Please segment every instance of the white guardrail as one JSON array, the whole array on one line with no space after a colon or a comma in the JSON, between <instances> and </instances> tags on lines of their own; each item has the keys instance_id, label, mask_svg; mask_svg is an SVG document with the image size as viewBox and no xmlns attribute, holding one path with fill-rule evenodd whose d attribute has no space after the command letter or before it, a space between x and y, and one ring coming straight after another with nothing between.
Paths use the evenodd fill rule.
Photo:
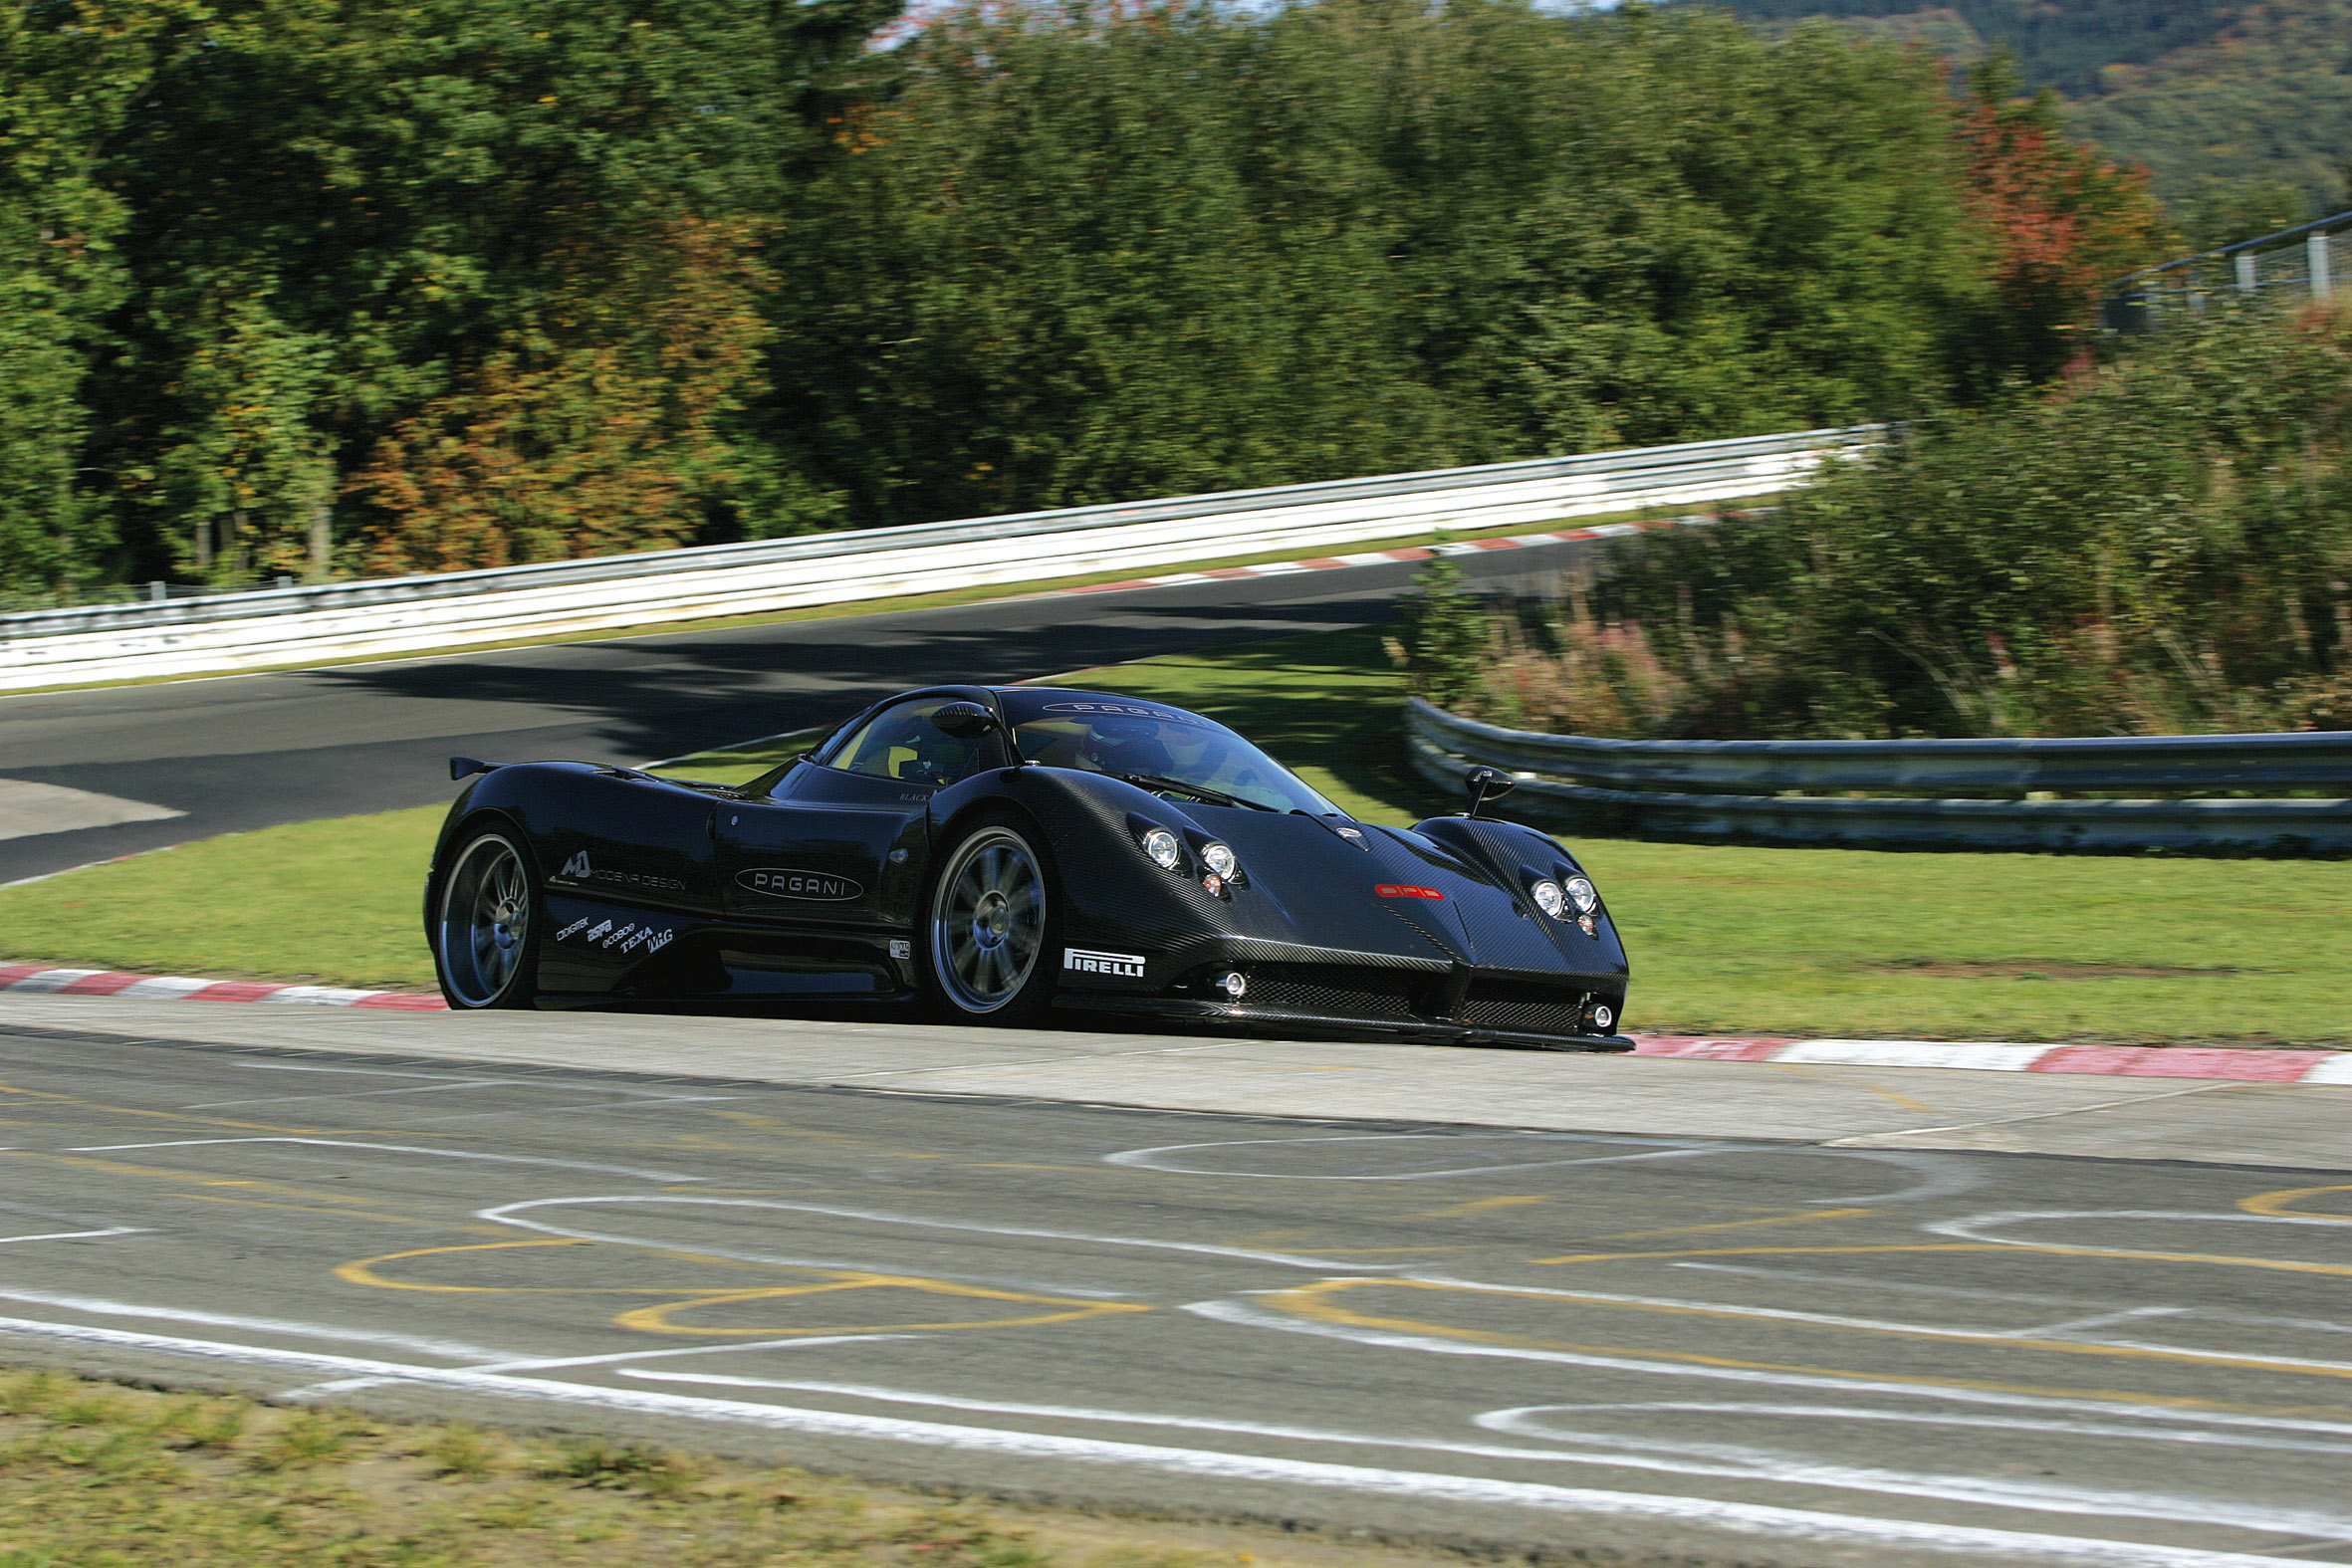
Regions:
<instances>
[{"instance_id":1,"label":"white guardrail","mask_svg":"<svg viewBox=\"0 0 2352 1568\"><path fill-rule=\"evenodd\" d=\"M371 657L1122 570L1294 549L1312 550L1447 530L1482 531L1647 508L1669 508L1767 496L1799 483L1826 457L1876 443L1883 428L1869 425L1468 468L462 572L0 615L0 690L231 672L321 660Z\"/></svg>"},{"instance_id":2,"label":"white guardrail","mask_svg":"<svg viewBox=\"0 0 2352 1568\"><path fill-rule=\"evenodd\" d=\"M2262 853L2338 853L2352 849L2352 798L1969 798L1968 792L2138 791L2215 793L2259 788L2352 790L2352 732L2094 738L1862 741L1626 741L1516 731L1469 720L1414 697L1406 706L1407 742L1416 771L1450 792L1465 793L1461 776L1474 764L1502 769L1520 782L1513 801L1529 800L1593 826L1638 833L1811 843L1939 844L1984 849L2227 849ZM1786 789L1897 791L1881 798L1773 792ZM1960 791L1963 797L1920 797L1934 791Z\"/></svg>"}]
</instances>

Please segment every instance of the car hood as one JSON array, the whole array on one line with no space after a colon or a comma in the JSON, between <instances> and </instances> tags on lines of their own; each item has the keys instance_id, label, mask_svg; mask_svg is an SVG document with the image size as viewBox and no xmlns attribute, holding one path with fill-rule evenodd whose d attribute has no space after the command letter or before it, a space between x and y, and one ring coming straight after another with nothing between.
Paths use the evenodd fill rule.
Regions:
<instances>
[{"instance_id":1,"label":"car hood","mask_svg":"<svg viewBox=\"0 0 2352 1568\"><path fill-rule=\"evenodd\" d=\"M1187 804L1180 814L1236 850L1248 889L1235 907L1264 899L1294 934L1288 939L1317 946L1442 958L1482 968L1553 973L1565 966L1588 971L1606 959L1588 951L1593 940L1539 914L1522 893L1488 868L1418 833L1366 823Z\"/></svg>"}]
</instances>

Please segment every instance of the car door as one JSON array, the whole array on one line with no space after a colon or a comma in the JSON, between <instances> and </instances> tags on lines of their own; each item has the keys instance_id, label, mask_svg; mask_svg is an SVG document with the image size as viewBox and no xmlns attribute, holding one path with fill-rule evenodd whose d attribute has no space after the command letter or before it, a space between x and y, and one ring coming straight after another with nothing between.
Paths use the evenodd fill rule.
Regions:
<instances>
[{"instance_id":1,"label":"car door","mask_svg":"<svg viewBox=\"0 0 2352 1568\"><path fill-rule=\"evenodd\" d=\"M956 696L935 695L886 706L821 755L789 771L766 801L726 805L715 824L723 898L729 914L759 922L907 930L928 860L927 810L932 794L980 767L1001 762L1001 745L993 734L973 741L950 738L931 724L931 715Z\"/></svg>"}]
</instances>

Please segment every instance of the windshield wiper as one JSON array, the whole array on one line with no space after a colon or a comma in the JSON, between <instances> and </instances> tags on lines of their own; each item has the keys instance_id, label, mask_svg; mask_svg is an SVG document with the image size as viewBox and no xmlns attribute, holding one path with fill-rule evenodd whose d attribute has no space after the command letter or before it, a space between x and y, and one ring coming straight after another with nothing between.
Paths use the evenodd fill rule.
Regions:
<instances>
[{"instance_id":1,"label":"windshield wiper","mask_svg":"<svg viewBox=\"0 0 2352 1568\"><path fill-rule=\"evenodd\" d=\"M1126 774L1115 774L1117 778L1134 784L1158 790L1170 790L1187 794L1209 803L1271 811L1278 808L1183 781L1157 776Z\"/></svg>"}]
</instances>

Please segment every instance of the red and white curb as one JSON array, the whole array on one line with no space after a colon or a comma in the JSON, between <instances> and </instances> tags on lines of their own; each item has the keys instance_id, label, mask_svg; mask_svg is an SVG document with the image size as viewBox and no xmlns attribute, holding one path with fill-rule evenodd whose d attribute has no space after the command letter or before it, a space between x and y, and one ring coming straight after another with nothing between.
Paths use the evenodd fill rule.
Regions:
<instances>
[{"instance_id":1,"label":"red and white curb","mask_svg":"<svg viewBox=\"0 0 2352 1568\"><path fill-rule=\"evenodd\" d=\"M1111 592L1387 563L1629 536L1651 530L1712 525L1720 521L1719 514L1695 514L1645 523L1624 523L1419 546L1286 561L1204 569L1047 590L1024 598Z\"/></svg>"},{"instance_id":2,"label":"red and white curb","mask_svg":"<svg viewBox=\"0 0 2352 1568\"><path fill-rule=\"evenodd\" d=\"M444 1010L447 1005L437 996L273 983L226 981L181 977L153 977L119 972L21 965L0 965L0 992L125 998L130 1000L248 1002L364 1008L403 1010Z\"/></svg>"},{"instance_id":3,"label":"red and white curb","mask_svg":"<svg viewBox=\"0 0 2352 1568\"><path fill-rule=\"evenodd\" d=\"M2037 1072L2352 1086L2352 1051L2209 1047L1831 1039L1777 1037L1635 1035L1637 1056L1771 1063ZM142 975L100 970L0 964L0 992L155 1000L289 1004L418 1011L447 1010L439 996L368 990Z\"/></svg>"},{"instance_id":4,"label":"red and white curb","mask_svg":"<svg viewBox=\"0 0 2352 1568\"><path fill-rule=\"evenodd\" d=\"M1688 1059L1730 1060L1801 1065L1845 1065L2240 1080L2254 1082L2352 1085L2352 1051L2169 1046L1636 1035L1636 1055Z\"/></svg>"}]
</instances>

